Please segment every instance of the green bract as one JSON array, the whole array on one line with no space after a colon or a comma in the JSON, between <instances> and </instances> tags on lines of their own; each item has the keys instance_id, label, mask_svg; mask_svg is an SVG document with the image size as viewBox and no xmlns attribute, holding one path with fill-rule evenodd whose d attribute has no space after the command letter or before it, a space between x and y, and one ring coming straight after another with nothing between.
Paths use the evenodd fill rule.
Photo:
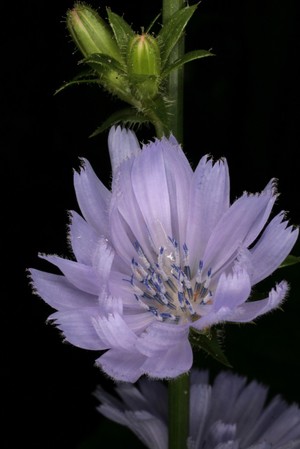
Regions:
<instances>
[{"instance_id":1,"label":"green bract","mask_svg":"<svg viewBox=\"0 0 300 449\"><path fill-rule=\"evenodd\" d=\"M129 124L149 122L153 124L158 136L170 134L170 102L166 86L166 80L170 73L190 61L212 55L208 50L198 50L186 53L182 58L170 62L170 57L175 46L182 37L186 26L196 9L196 5L186 7L176 12L162 28L156 36L148 33L136 34L125 20L120 16L107 9L108 23L101 18L98 13L84 3L77 3L67 12L67 27L74 42L84 57L79 63L87 65L89 69L61 87L58 91L73 84L88 83L96 83L128 104L129 106L109 117L93 134L94 135L115 124L121 122Z\"/></svg>"}]
</instances>

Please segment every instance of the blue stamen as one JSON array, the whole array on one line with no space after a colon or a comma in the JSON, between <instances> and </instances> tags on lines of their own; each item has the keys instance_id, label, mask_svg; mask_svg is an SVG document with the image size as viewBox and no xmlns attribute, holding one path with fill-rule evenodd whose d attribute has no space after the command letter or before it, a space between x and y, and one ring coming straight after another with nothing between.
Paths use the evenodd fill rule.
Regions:
<instances>
[{"instance_id":1,"label":"blue stamen","mask_svg":"<svg viewBox=\"0 0 300 449\"><path fill-rule=\"evenodd\" d=\"M121 278L123 279L121 280L128 282L132 285L134 285L133 282L134 275L132 274L130 279Z\"/></svg>"},{"instance_id":2,"label":"blue stamen","mask_svg":"<svg viewBox=\"0 0 300 449\"><path fill-rule=\"evenodd\" d=\"M166 312L162 312L161 314L160 312L160 316L164 319L163 320L171 319L173 321L178 320L178 317L172 314Z\"/></svg>"},{"instance_id":3,"label":"blue stamen","mask_svg":"<svg viewBox=\"0 0 300 449\"><path fill-rule=\"evenodd\" d=\"M175 238L169 237L168 238L170 242L171 242L174 247L174 248L178 248L178 244Z\"/></svg>"},{"instance_id":4,"label":"blue stamen","mask_svg":"<svg viewBox=\"0 0 300 449\"><path fill-rule=\"evenodd\" d=\"M191 280L191 271L190 266L186 265L184 267L184 273L189 280Z\"/></svg>"},{"instance_id":5,"label":"blue stamen","mask_svg":"<svg viewBox=\"0 0 300 449\"><path fill-rule=\"evenodd\" d=\"M180 305L181 308L185 307L184 306L184 300L185 300L183 292L180 292L179 290L178 294L178 298Z\"/></svg>"},{"instance_id":6,"label":"blue stamen","mask_svg":"<svg viewBox=\"0 0 300 449\"><path fill-rule=\"evenodd\" d=\"M212 274L212 268L210 267L205 275L203 272L204 262L200 259L197 271L193 278L189 261L189 251L186 243L183 243L180 252L176 238L168 237L172 247L168 244L159 248L156 261L150 262L138 241L134 241L134 246L137 253L137 257L132 257L131 262L131 267L132 273L131 277L123 280L130 283L135 298L145 310L149 311L160 321L179 322L181 319L188 320L197 313L194 309L199 304L204 305L211 301L212 296L212 292L209 288Z\"/></svg>"}]
</instances>

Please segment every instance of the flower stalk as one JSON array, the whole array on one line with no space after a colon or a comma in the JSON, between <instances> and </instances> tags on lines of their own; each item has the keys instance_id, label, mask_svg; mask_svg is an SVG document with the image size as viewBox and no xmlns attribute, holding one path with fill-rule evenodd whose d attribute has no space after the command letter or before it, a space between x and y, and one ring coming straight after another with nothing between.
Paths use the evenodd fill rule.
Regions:
<instances>
[{"instance_id":1,"label":"flower stalk","mask_svg":"<svg viewBox=\"0 0 300 449\"><path fill-rule=\"evenodd\" d=\"M189 433L189 399L190 379L189 372L169 381L168 390L168 408L169 412L168 429L169 437L168 435L169 449L185 449L187 446L187 440Z\"/></svg>"},{"instance_id":2,"label":"flower stalk","mask_svg":"<svg viewBox=\"0 0 300 449\"><path fill-rule=\"evenodd\" d=\"M168 390L168 409L169 413L168 430L168 445L169 449L182 449L187 447L187 440L189 432L189 395L190 381L188 373L169 381ZM169 74L167 80L167 90L168 96L171 102L170 121L170 129L180 143L183 141L183 94L184 68L181 66ZM184 6L184 0L163 0L163 24L169 21L172 16ZM182 36L173 49L169 58L170 64L183 57L184 53L184 37Z\"/></svg>"},{"instance_id":3,"label":"flower stalk","mask_svg":"<svg viewBox=\"0 0 300 449\"><path fill-rule=\"evenodd\" d=\"M171 72L168 77L168 93L170 100L172 103L172 111L170 121L170 128L178 141L182 143L183 137L183 91L184 71L184 67L182 66ZM163 0L163 23L166 23L174 14L185 6L185 0ZM170 64L183 57L184 53L184 36L182 36L173 49L170 56Z\"/></svg>"}]
</instances>

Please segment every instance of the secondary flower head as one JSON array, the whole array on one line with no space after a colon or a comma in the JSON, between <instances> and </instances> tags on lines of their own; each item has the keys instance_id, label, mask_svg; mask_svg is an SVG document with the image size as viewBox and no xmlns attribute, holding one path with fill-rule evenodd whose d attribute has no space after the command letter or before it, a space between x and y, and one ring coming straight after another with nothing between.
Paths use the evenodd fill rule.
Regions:
<instances>
[{"instance_id":1,"label":"secondary flower head","mask_svg":"<svg viewBox=\"0 0 300 449\"><path fill-rule=\"evenodd\" d=\"M207 371L192 370L191 377L190 412L190 425L187 449L300 449L300 408L295 404L289 406L280 396L276 396L266 405L268 389L255 381L248 383L246 378L227 372L221 372L215 379L212 385L209 384ZM146 379L141 379L136 386L124 383L117 386L116 390L121 400L108 394L99 386L95 394L101 403L98 407L99 412L108 418L131 429L148 449L168 449L168 406L167 389L165 385Z\"/></svg>"},{"instance_id":2,"label":"secondary flower head","mask_svg":"<svg viewBox=\"0 0 300 449\"><path fill-rule=\"evenodd\" d=\"M108 141L113 175L111 192L106 188L96 176L88 161L84 161L82 169L74 174L74 182L77 198L83 217L72 211L69 235L75 260L68 260L55 255L42 257L58 267L64 275L58 275L32 270L31 275L36 292L58 311L50 316L69 342L82 348L107 351L95 361L107 374L118 380L134 382L143 374L158 378L174 378L192 367L193 356L189 338L190 327L200 331L220 322L248 322L278 306L286 295L288 286L283 280L262 300L248 301L252 286L271 274L288 255L296 240L299 231L287 225L283 213L279 213L266 226L276 195L272 180L260 194L244 194L230 206L228 166L224 159L214 164L208 156L202 157L194 173L175 137L158 139L141 148L134 133L118 127L111 129Z\"/></svg>"}]
</instances>

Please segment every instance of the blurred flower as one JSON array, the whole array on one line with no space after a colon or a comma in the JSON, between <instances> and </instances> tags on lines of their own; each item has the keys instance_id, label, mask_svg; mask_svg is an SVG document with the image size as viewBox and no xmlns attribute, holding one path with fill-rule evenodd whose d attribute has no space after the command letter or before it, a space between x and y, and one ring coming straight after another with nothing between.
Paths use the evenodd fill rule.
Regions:
<instances>
[{"instance_id":1,"label":"blurred flower","mask_svg":"<svg viewBox=\"0 0 300 449\"><path fill-rule=\"evenodd\" d=\"M227 163L224 159L214 163L206 156L202 157L194 173L175 137L157 139L141 148L134 133L117 127L111 129L108 141L113 173L112 190L108 190L97 178L88 161L84 161L80 173L75 172L74 181L77 198L84 219L74 211L71 215L70 242L76 260L69 260L53 255L42 257L58 267L64 276L31 270L34 290L50 305L59 311L50 316L69 342L79 347L94 350L108 350L95 361L109 376L119 380L134 382L144 373L155 378L174 378L192 368L193 356L189 336L190 327L202 331L219 322L248 322L278 306L284 298L289 287L283 280L263 300L247 301L251 292L251 287L272 273L288 255L296 240L299 231L287 226L282 211L265 227L276 197L272 180L260 194L250 195L245 193L230 206L229 199L229 179Z\"/></svg>"},{"instance_id":2,"label":"blurred flower","mask_svg":"<svg viewBox=\"0 0 300 449\"><path fill-rule=\"evenodd\" d=\"M289 405L279 396L274 397L271 401L267 402L268 389L255 381L247 383L247 379L230 372L222 372L215 378L213 385L209 385L208 372L192 370L191 377L190 406L190 435L188 441L188 449L272 449L300 449L300 408L295 404ZM135 387L131 384L121 383L115 388L121 400L107 393L99 386L95 395L101 403L98 407L99 412L106 417L131 429L148 449L168 449L168 428L167 389L164 384L142 378Z\"/></svg>"}]
</instances>

